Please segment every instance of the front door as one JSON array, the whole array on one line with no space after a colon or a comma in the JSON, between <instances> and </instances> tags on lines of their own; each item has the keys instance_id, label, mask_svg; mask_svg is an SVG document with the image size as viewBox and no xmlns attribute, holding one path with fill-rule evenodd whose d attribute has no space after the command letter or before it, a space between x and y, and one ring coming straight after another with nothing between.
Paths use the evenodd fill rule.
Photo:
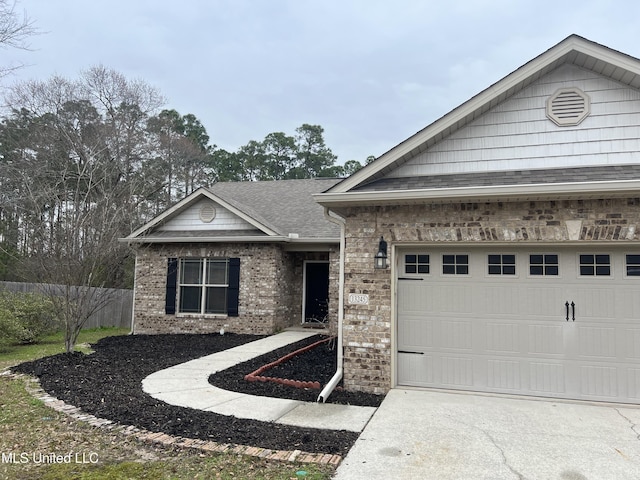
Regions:
<instances>
[{"instance_id":1,"label":"front door","mask_svg":"<svg viewBox=\"0 0 640 480\"><path fill-rule=\"evenodd\" d=\"M310 261L305 263L304 274L304 288L303 323L326 323L328 311L329 285L329 262L314 262Z\"/></svg>"}]
</instances>

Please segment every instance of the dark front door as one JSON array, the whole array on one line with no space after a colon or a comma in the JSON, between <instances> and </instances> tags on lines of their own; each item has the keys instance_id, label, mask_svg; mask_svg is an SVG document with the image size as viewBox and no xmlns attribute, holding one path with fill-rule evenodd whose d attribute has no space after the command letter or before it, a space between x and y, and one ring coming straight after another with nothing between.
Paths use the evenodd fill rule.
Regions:
<instances>
[{"instance_id":1,"label":"dark front door","mask_svg":"<svg viewBox=\"0 0 640 480\"><path fill-rule=\"evenodd\" d=\"M305 294L304 317L304 322L326 322L328 311L329 285L329 263L323 263L307 262L305 265Z\"/></svg>"}]
</instances>

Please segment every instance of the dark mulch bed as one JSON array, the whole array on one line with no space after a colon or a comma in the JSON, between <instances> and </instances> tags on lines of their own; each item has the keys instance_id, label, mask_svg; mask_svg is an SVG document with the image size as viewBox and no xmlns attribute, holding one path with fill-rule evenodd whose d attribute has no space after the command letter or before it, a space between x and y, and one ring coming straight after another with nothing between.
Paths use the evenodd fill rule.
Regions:
<instances>
[{"instance_id":1,"label":"dark mulch bed","mask_svg":"<svg viewBox=\"0 0 640 480\"><path fill-rule=\"evenodd\" d=\"M287 398L304 401L315 402L321 390L295 388L271 382L249 382L244 379L245 375L256 370L264 365L275 361L289 353L327 337L317 335L276 350L212 375L208 378L211 384L220 388L249 394L280 398ZM301 354L262 373L263 376L303 381L318 381L324 386L335 374L337 366L337 355L334 341L319 346ZM328 403L346 404L364 406L379 406L384 397L380 395L343 391L340 384L327 400Z\"/></svg>"},{"instance_id":2,"label":"dark mulch bed","mask_svg":"<svg viewBox=\"0 0 640 480\"><path fill-rule=\"evenodd\" d=\"M237 346L262 337L232 334L215 335L170 335L106 337L93 346L95 353L87 355L77 353L56 355L16 366L12 371L38 376L42 386L48 393L93 415L150 430L184 437L255 446L279 450L300 450L344 455L357 439L358 433L296 427L244 419L169 405L150 396L142 391L141 380L154 372L189 360ZM279 396L294 399L294 389L288 389ZM248 393L267 395L265 391L254 390ZM230 384L215 383L223 388L232 389ZM291 352L295 347L287 347L285 354ZM261 365L270 361L262 359L257 361Z\"/></svg>"}]
</instances>

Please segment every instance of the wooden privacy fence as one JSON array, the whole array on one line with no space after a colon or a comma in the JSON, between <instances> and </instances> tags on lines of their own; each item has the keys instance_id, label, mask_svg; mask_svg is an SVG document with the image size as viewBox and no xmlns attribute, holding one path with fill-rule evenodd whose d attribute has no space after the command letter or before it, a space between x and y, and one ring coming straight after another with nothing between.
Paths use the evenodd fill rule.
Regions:
<instances>
[{"instance_id":1,"label":"wooden privacy fence","mask_svg":"<svg viewBox=\"0 0 640 480\"><path fill-rule=\"evenodd\" d=\"M101 309L93 314L85 324L83 328L87 329L92 328L107 327L130 328L131 324L133 304L133 290L123 289L99 289L102 290L109 290L110 301ZM0 281L0 290L5 290L13 292L33 293L43 293L42 284Z\"/></svg>"}]
</instances>

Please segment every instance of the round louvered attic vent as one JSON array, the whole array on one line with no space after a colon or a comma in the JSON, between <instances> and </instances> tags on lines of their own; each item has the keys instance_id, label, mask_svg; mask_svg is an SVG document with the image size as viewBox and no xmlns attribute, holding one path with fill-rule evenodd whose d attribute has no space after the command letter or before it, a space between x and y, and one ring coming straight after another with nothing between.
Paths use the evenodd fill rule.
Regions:
<instances>
[{"instance_id":1,"label":"round louvered attic vent","mask_svg":"<svg viewBox=\"0 0 640 480\"><path fill-rule=\"evenodd\" d=\"M216 211L215 206L211 203L204 203L200 208L199 215L201 222L208 223L212 222L216 215Z\"/></svg>"},{"instance_id":2,"label":"round louvered attic vent","mask_svg":"<svg viewBox=\"0 0 640 480\"><path fill-rule=\"evenodd\" d=\"M577 88L566 88L557 90L547 101L546 110L547 117L559 126L576 126L590 114L590 99L588 95Z\"/></svg>"}]
</instances>

